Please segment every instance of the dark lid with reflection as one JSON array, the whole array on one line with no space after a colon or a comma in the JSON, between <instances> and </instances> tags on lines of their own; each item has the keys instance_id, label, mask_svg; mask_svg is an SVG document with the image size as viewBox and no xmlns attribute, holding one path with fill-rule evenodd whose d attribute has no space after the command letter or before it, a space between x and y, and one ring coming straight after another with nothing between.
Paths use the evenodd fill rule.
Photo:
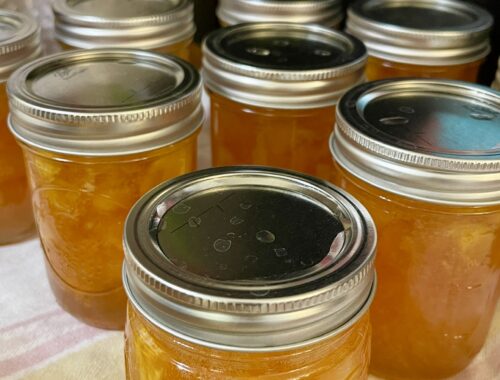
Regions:
<instances>
[{"instance_id":1,"label":"dark lid with reflection","mask_svg":"<svg viewBox=\"0 0 500 380\"><path fill-rule=\"evenodd\" d=\"M262 1L258 0L220 0L217 10L217 15L222 24L228 25L232 25L250 22L281 22L308 23L317 24L329 27L338 27L343 18L342 0L266 0Z\"/></svg>"},{"instance_id":2,"label":"dark lid with reflection","mask_svg":"<svg viewBox=\"0 0 500 380\"><path fill-rule=\"evenodd\" d=\"M40 28L37 22L33 19L21 13L2 9L0 9L0 83L6 81L11 73L18 67L28 62L37 58L42 53L41 42Z\"/></svg>"},{"instance_id":3,"label":"dark lid with reflection","mask_svg":"<svg viewBox=\"0 0 500 380\"><path fill-rule=\"evenodd\" d=\"M500 94L490 88L459 81L414 79L399 79L370 82L352 89L342 98L337 109L337 125L332 142L332 149L336 161L347 170L361 179L385 190L414 198L438 203L466 205L500 204Z\"/></svg>"},{"instance_id":4,"label":"dark lid with reflection","mask_svg":"<svg viewBox=\"0 0 500 380\"><path fill-rule=\"evenodd\" d=\"M490 52L489 39L489 31L493 24L493 17L485 10L469 2L453 0L359 0L349 7L346 27L346 31L361 39L366 45L370 55L387 60L417 65L436 65L441 66L462 64L475 61L485 57Z\"/></svg>"},{"instance_id":5,"label":"dark lid with reflection","mask_svg":"<svg viewBox=\"0 0 500 380\"><path fill-rule=\"evenodd\" d=\"M212 32L205 41L203 48L203 67L205 84L211 90L237 102L265 107L289 109L314 108L334 105L345 91L364 80L364 68L366 60L366 50L361 41L347 34L318 26L287 23L255 23L237 25Z\"/></svg>"},{"instance_id":6,"label":"dark lid with reflection","mask_svg":"<svg viewBox=\"0 0 500 380\"><path fill-rule=\"evenodd\" d=\"M11 112L9 122L11 130L18 139L27 144L41 149L60 153L90 156L107 156L136 153L157 149L174 143L194 133L201 125L203 118L200 75L192 65L176 57L158 54L142 50L122 49L94 49L70 51L42 58L18 69L8 81Z\"/></svg>"},{"instance_id":7,"label":"dark lid with reflection","mask_svg":"<svg viewBox=\"0 0 500 380\"><path fill-rule=\"evenodd\" d=\"M124 283L130 300L145 317L159 327L185 339L208 346L241 351L278 350L311 343L342 331L356 321L370 304L374 289L373 263L376 238L373 221L365 209L349 195L325 182L282 170L249 167L209 169L186 175L160 185L144 196L133 208L127 219L124 238L125 256Z\"/></svg>"},{"instance_id":8,"label":"dark lid with reflection","mask_svg":"<svg viewBox=\"0 0 500 380\"><path fill-rule=\"evenodd\" d=\"M81 48L115 47L151 49L165 47L186 41L190 42L195 32L193 4L191 0L121 0L55 0L52 4L55 17L55 30L57 39L70 46Z\"/></svg>"}]
</instances>

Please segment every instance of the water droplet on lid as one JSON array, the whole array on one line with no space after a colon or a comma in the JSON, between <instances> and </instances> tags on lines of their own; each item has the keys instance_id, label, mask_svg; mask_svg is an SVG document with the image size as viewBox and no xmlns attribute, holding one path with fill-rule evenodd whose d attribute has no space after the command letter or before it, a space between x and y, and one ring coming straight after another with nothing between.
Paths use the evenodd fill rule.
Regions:
<instances>
[{"instance_id":1,"label":"water droplet on lid","mask_svg":"<svg viewBox=\"0 0 500 380\"><path fill-rule=\"evenodd\" d=\"M314 260L309 258L306 258L302 260L301 259L300 263L302 267L309 267L313 265L314 264Z\"/></svg>"},{"instance_id":2,"label":"water droplet on lid","mask_svg":"<svg viewBox=\"0 0 500 380\"><path fill-rule=\"evenodd\" d=\"M379 119L379 123L380 122L385 125L404 125L409 123L409 119L405 117L399 116L394 116L392 117L387 117Z\"/></svg>"},{"instance_id":3,"label":"water droplet on lid","mask_svg":"<svg viewBox=\"0 0 500 380\"><path fill-rule=\"evenodd\" d=\"M247 202L241 202L243 203L239 203L241 204L239 205L241 209L246 210L250 209L252 206L252 204Z\"/></svg>"},{"instance_id":4,"label":"water droplet on lid","mask_svg":"<svg viewBox=\"0 0 500 380\"><path fill-rule=\"evenodd\" d=\"M225 235L230 239L235 239L237 235L235 235L237 234L233 232L229 232Z\"/></svg>"},{"instance_id":5,"label":"water droplet on lid","mask_svg":"<svg viewBox=\"0 0 500 380\"><path fill-rule=\"evenodd\" d=\"M248 53L260 56L267 56L271 54L271 52L269 49L256 47L248 47L246 50Z\"/></svg>"},{"instance_id":6,"label":"water droplet on lid","mask_svg":"<svg viewBox=\"0 0 500 380\"><path fill-rule=\"evenodd\" d=\"M232 242L230 240L222 239L218 238L220 239L215 240L213 246L216 251L219 252L223 253L229 251L229 250L231 247Z\"/></svg>"},{"instance_id":7,"label":"water droplet on lid","mask_svg":"<svg viewBox=\"0 0 500 380\"><path fill-rule=\"evenodd\" d=\"M258 257L254 255L248 255L245 257L245 261L252 263L254 263L258 261Z\"/></svg>"},{"instance_id":8,"label":"water droplet on lid","mask_svg":"<svg viewBox=\"0 0 500 380\"><path fill-rule=\"evenodd\" d=\"M180 215L188 213L191 209L192 208L184 203L178 203L172 209L175 214L180 214Z\"/></svg>"},{"instance_id":9,"label":"water droplet on lid","mask_svg":"<svg viewBox=\"0 0 500 380\"><path fill-rule=\"evenodd\" d=\"M274 250L274 251L277 257L282 257L287 256L288 252L287 252L286 248L277 248L275 249Z\"/></svg>"},{"instance_id":10,"label":"water droplet on lid","mask_svg":"<svg viewBox=\"0 0 500 380\"><path fill-rule=\"evenodd\" d=\"M221 263L222 264L218 264L218 269L221 270L226 270L228 268L227 264Z\"/></svg>"},{"instance_id":11,"label":"water droplet on lid","mask_svg":"<svg viewBox=\"0 0 500 380\"><path fill-rule=\"evenodd\" d=\"M264 243L271 243L275 241L275 235L271 232L267 230L261 230L256 233L256 239L261 242Z\"/></svg>"},{"instance_id":12,"label":"water droplet on lid","mask_svg":"<svg viewBox=\"0 0 500 380\"><path fill-rule=\"evenodd\" d=\"M283 261L287 264L292 264L293 261L292 258L288 258Z\"/></svg>"},{"instance_id":13,"label":"water droplet on lid","mask_svg":"<svg viewBox=\"0 0 500 380\"><path fill-rule=\"evenodd\" d=\"M233 216L230 220L230 224L233 225L238 225L244 222L244 220L236 216Z\"/></svg>"},{"instance_id":14,"label":"water droplet on lid","mask_svg":"<svg viewBox=\"0 0 500 380\"><path fill-rule=\"evenodd\" d=\"M400 111L404 113L411 114L415 113L415 111L412 107L406 106L401 106L400 108L399 106L399 111Z\"/></svg>"},{"instance_id":15,"label":"water droplet on lid","mask_svg":"<svg viewBox=\"0 0 500 380\"><path fill-rule=\"evenodd\" d=\"M316 49L315 51L314 49L314 54L318 56L331 56L332 53L330 51L322 49Z\"/></svg>"},{"instance_id":16,"label":"water droplet on lid","mask_svg":"<svg viewBox=\"0 0 500 380\"><path fill-rule=\"evenodd\" d=\"M188 225L193 228L196 228L200 226L202 221L201 218L197 217L190 217L188 220Z\"/></svg>"},{"instance_id":17,"label":"water droplet on lid","mask_svg":"<svg viewBox=\"0 0 500 380\"><path fill-rule=\"evenodd\" d=\"M471 117L477 120L492 120L497 116L492 113L484 112L474 112L470 114Z\"/></svg>"},{"instance_id":18,"label":"water droplet on lid","mask_svg":"<svg viewBox=\"0 0 500 380\"><path fill-rule=\"evenodd\" d=\"M269 294L271 292L268 290L262 290L260 291L255 291L249 292L253 295L259 297L263 297Z\"/></svg>"}]
</instances>

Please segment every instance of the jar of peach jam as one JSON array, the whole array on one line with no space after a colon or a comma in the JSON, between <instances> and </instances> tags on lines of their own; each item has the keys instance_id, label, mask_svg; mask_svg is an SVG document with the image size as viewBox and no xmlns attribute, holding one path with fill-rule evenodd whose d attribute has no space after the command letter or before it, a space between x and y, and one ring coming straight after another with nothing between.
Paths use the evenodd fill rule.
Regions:
<instances>
[{"instance_id":1,"label":"jar of peach jam","mask_svg":"<svg viewBox=\"0 0 500 380\"><path fill-rule=\"evenodd\" d=\"M55 17L55 31L56 37L65 49L84 48L102 48L106 47L123 48L136 48L152 50L162 53L172 54L190 61L191 45L195 31L193 5L191 0L134 0L130 1L116 0L87 0L83 1L67 0L55 0L52 5Z\"/></svg>"},{"instance_id":2,"label":"jar of peach jam","mask_svg":"<svg viewBox=\"0 0 500 380\"><path fill-rule=\"evenodd\" d=\"M344 13L341 0L303 0L299 1L293 0L266 0L262 1L248 0L220 0L217 9L217 16L221 25L226 26L251 22L275 22L306 23L317 24L338 29L344 17Z\"/></svg>"},{"instance_id":3,"label":"jar of peach jam","mask_svg":"<svg viewBox=\"0 0 500 380\"><path fill-rule=\"evenodd\" d=\"M444 78L476 82L479 68L490 49L488 36L493 23L493 18L487 11L470 3L456 0L357 0L348 10L346 31L361 39L367 47L369 56L366 68L366 75L368 80L402 77Z\"/></svg>"},{"instance_id":4,"label":"jar of peach jam","mask_svg":"<svg viewBox=\"0 0 500 380\"><path fill-rule=\"evenodd\" d=\"M20 13L0 9L0 245L15 242L34 234L35 230L31 207L29 187L27 182L22 154L21 150L8 130L7 124L8 106L8 100L5 85L9 76L17 67L38 57L41 53L41 45L40 28L34 20Z\"/></svg>"},{"instance_id":5,"label":"jar of peach jam","mask_svg":"<svg viewBox=\"0 0 500 380\"><path fill-rule=\"evenodd\" d=\"M115 49L67 51L36 61L17 70L8 82L11 106L9 126L22 146L33 193L34 212L45 256L49 281L57 300L63 308L84 322L98 327L114 329L124 328L126 298L121 284L122 242L123 223L130 208L146 191L165 180L195 169L197 136L203 117L200 101L201 87L199 74L191 65L177 58L139 50Z\"/></svg>"},{"instance_id":6,"label":"jar of peach jam","mask_svg":"<svg viewBox=\"0 0 500 380\"><path fill-rule=\"evenodd\" d=\"M372 219L361 204L345 192L319 180L291 172L253 167L227 167L206 170L186 175L162 184L145 195L132 209L127 219L124 238L125 253L124 284L129 300L125 345L126 371L128 380L185 379L206 379L215 380L238 379L286 380L291 379L367 379L369 358L370 324L367 310L374 294L375 280L373 265L376 236Z\"/></svg>"},{"instance_id":7,"label":"jar of peach jam","mask_svg":"<svg viewBox=\"0 0 500 380\"><path fill-rule=\"evenodd\" d=\"M332 149L337 165L334 182L354 196L368 208L377 226L379 242L376 266L379 277L379 288L371 313L373 326L372 371L388 379L431 379L447 377L464 369L481 349L487 335L498 298L500 279L500 94L488 88L459 81L433 80L399 80L374 82L359 86L346 94L339 105Z\"/></svg>"},{"instance_id":8,"label":"jar of peach jam","mask_svg":"<svg viewBox=\"0 0 500 380\"><path fill-rule=\"evenodd\" d=\"M204 80L210 96L211 106L212 157L214 166L249 164L265 165L291 169L326 178L332 171L331 157L327 143L335 118L335 104L343 93L363 80L366 50L360 41L341 32L317 26L285 23L240 24L216 31L207 37L204 44Z\"/></svg>"}]
</instances>

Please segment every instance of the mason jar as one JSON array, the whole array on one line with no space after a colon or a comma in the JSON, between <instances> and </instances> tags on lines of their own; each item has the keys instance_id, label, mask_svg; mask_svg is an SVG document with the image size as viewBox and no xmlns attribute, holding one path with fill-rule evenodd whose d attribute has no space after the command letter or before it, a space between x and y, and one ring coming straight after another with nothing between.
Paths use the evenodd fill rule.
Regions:
<instances>
[{"instance_id":1,"label":"mason jar","mask_svg":"<svg viewBox=\"0 0 500 380\"><path fill-rule=\"evenodd\" d=\"M352 194L369 210L377 226L379 241L376 266L380 285L371 312L373 327L372 372L388 379L431 379L448 377L464 369L481 349L485 341L498 299L500 266L500 94L486 87L464 82L430 79L373 81L351 90L340 101L332 147L336 167L334 183Z\"/></svg>"},{"instance_id":2,"label":"mason jar","mask_svg":"<svg viewBox=\"0 0 500 380\"><path fill-rule=\"evenodd\" d=\"M344 12L341 0L303 0L299 1L293 0L266 0L262 1L248 0L220 0L217 9L217 16L221 25L227 26L251 22L287 22L289 23L316 24L338 29L344 17Z\"/></svg>"},{"instance_id":3,"label":"mason jar","mask_svg":"<svg viewBox=\"0 0 500 380\"><path fill-rule=\"evenodd\" d=\"M141 0L130 1L116 0L88 0L84 1L64 0L55 0L52 5L55 17L55 31L56 37L65 49L84 48L102 48L106 47L121 48L137 48L172 54L189 61L191 57L191 45L195 32L193 4L191 0L161 0L157 1Z\"/></svg>"},{"instance_id":4,"label":"mason jar","mask_svg":"<svg viewBox=\"0 0 500 380\"><path fill-rule=\"evenodd\" d=\"M358 0L349 7L346 27L346 31L361 39L367 47L369 56L366 68L367 80L373 80L398 77L444 78L476 82L480 65L490 50L489 33L493 23L493 18L487 11L473 4L456 0L400 0L396 2L391 0Z\"/></svg>"},{"instance_id":5,"label":"mason jar","mask_svg":"<svg viewBox=\"0 0 500 380\"><path fill-rule=\"evenodd\" d=\"M31 207L29 186L27 182L22 154L21 150L8 130L7 123L7 116L9 111L6 89L6 82L9 76L15 69L23 64L39 57L41 53L41 42L40 29L35 20L21 13L0 9L0 169L0 245L18 241L35 234L35 227Z\"/></svg>"},{"instance_id":6,"label":"mason jar","mask_svg":"<svg viewBox=\"0 0 500 380\"><path fill-rule=\"evenodd\" d=\"M219 380L238 379L367 379L369 358L370 326L368 311L375 289L373 264L376 236L373 221L362 205L348 194L326 182L295 173L270 168L248 167L225 167L206 170L185 175L160 185L145 195L132 209L126 221L124 236L125 262L123 279L129 302L125 344L126 374L129 380L183 379L189 373L189 378Z\"/></svg>"},{"instance_id":7,"label":"mason jar","mask_svg":"<svg viewBox=\"0 0 500 380\"><path fill-rule=\"evenodd\" d=\"M335 121L335 106L342 93L364 80L363 74L367 51L360 41L344 33L317 26L285 23L256 23L239 25L212 32L205 41L203 67L205 84L210 96L211 107L212 158L214 166L249 164L264 165L292 169L325 178L333 170L327 141Z\"/></svg>"},{"instance_id":8,"label":"mason jar","mask_svg":"<svg viewBox=\"0 0 500 380\"><path fill-rule=\"evenodd\" d=\"M67 311L86 323L99 327L114 329L122 328L125 320L125 295L121 284L122 244L123 223L130 208L139 197L151 188L169 178L194 170L196 162L196 140L203 117L200 101L201 91L200 76L191 65L177 58L139 50L118 49L65 51L39 60L18 69L8 82L11 106L9 126L22 147L32 188L34 212L44 252L49 281L58 302Z\"/></svg>"}]
</instances>

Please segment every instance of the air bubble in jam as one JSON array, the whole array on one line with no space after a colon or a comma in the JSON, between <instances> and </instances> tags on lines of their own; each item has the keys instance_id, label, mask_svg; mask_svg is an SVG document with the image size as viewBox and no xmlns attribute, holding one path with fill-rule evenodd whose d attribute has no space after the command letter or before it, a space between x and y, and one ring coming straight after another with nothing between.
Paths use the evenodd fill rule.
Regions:
<instances>
[{"instance_id":1,"label":"air bubble in jam","mask_svg":"<svg viewBox=\"0 0 500 380\"><path fill-rule=\"evenodd\" d=\"M218 238L220 239L215 240L213 246L216 251L219 252L223 253L229 251L229 250L231 247L232 243L230 240L224 239Z\"/></svg>"},{"instance_id":2,"label":"air bubble in jam","mask_svg":"<svg viewBox=\"0 0 500 380\"><path fill-rule=\"evenodd\" d=\"M286 248L275 248L274 251L277 257L282 257L287 256L288 252L287 252Z\"/></svg>"},{"instance_id":3,"label":"air bubble in jam","mask_svg":"<svg viewBox=\"0 0 500 380\"><path fill-rule=\"evenodd\" d=\"M236 216L235 216L230 219L230 224L233 225L238 225L245 222L244 221L244 220Z\"/></svg>"},{"instance_id":4,"label":"air bubble in jam","mask_svg":"<svg viewBox=\"0 0 500 380\"><path fill-rule=\"evenodd\" d=\"M192 208L184 203L179 203L172 208L174 209L172 209L175 214L184 215L182 214L187 214L191 209Z\"/></svg>"},{"instance_id":5,"label":"air bubble in jam","mask_svg":"<svg viewBox=\"0 0 500 380\"><path fill-rule=\"evenodd\" d=\"M275 235L271 232L267 230L261 230L256 233L256 239L261 242L264 243L271 243L275 241Z\"/></svg>"},{"instance_id":6,"label":"air bubble in jam","mask_svg":"<svg viewBox=\"0 0 500 380\"><path fill-rule=\"evenodd\" d=\"M393 116L391 117L387 117L379 119L379 123L380 122L385 125L404 125L409 123L409 119L405 117L399 116Z\"/></svg>"},{"instance_id":7,"label":"air bubble in jam","mask_svg":"<svg viewBox=\"0 0 500 380\"><path fill-rule=\"evenodd\" d=\"M188 225L192 228L196 228L200 226L202 222L201 218L197 217L190 217L188 220Z\"/></svg>"},{"instance_id":8,"label":"air bubble in jam","mask_svg":"<svg viewBox=\"0 0 500 380\"><path fill-rule=\"evenodd\" d=\"M271 52L269 49L254 47L250 47L246 49L247 52L255 55L262 56L268 56L272 53Z\"/></svg>"}]
</instances>

